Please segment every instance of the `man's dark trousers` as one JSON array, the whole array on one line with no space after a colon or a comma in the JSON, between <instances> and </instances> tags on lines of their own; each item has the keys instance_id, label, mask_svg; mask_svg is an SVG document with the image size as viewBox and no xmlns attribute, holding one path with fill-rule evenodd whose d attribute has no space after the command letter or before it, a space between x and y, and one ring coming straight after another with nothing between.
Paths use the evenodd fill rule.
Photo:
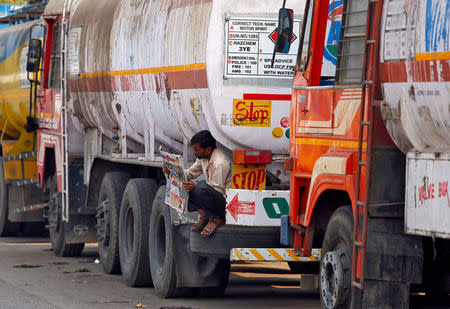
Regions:
<instances>
[{"instance_id":1,"label":"man's dark trousers","mask_svg":"<svg viewBox=\"0 0 450 309\"><path fill-rule=\"evenodd\" d=\"M221 219L225 219L225 209L226 201L223 195L218 191L204 181L197 182L196 188L189 193L188 206L188 211L196 211L201 208L205 213L208 218L220 217Z\"/></svg>"}]
</instances>

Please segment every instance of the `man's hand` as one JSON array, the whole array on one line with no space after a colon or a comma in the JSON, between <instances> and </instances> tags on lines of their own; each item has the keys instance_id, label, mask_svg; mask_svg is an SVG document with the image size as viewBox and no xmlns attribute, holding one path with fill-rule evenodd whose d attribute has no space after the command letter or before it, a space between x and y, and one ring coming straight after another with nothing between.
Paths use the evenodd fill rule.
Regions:
<instances>
[{"instance_id":1,"label":"man's hand","mask_svg":"<svg viewBox=\"0 0 450 309\"><path fill-rule=\"evenodd\" d=\"M187 192L189 192L195 189L196 187L196 183L192 182L184 182L183 181L182 186Z\"/></svg>"},{"instance_id":2,"label":"man's hand","mask_svg":"<svg viewBox=\"0 0 450 309\"><path fill-rule=\"evenodd\" d=\"M169 174L170 172L170 171L164 162L163 167L163 171L165 174Z\"/></svg>"}]
</instances>

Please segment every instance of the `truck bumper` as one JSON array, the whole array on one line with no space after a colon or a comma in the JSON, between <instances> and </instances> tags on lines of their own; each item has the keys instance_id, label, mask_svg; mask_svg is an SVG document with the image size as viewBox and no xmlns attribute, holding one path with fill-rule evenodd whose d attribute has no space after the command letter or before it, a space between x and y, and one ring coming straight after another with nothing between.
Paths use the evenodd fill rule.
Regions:
<instances>
[{"instance_id":1,"label":"truck bumper","mask_svg":"<svg viewBox=\"0 0 450 309\"><path fill-rule=\"evenodd\" d=\"M321 249L313 249L311 256L307 257L299 256L296 255L293 249L289 248L234 248L230 250L230 261L250 261L283 262L315 262L320 261Z\"/></svg>"}]
</instances>

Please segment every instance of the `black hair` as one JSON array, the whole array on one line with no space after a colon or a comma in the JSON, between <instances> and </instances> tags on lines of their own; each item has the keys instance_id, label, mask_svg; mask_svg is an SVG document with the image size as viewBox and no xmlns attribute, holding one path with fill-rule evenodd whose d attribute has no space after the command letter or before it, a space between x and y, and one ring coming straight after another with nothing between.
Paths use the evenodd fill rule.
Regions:
<instances>
[{"instance_id":1,"label":"black hair","mask_svg":"<svg viewBox=\"0 0 450 309\"><path fill-rule=\"evenodd\" d=\"M205 149L210 146L213 151L216 147L216 140L208 130L202 130L194 135L191 139L190 143L192 144L190 145L199 144L204 149Z\"/></svg>"}]
</instances>

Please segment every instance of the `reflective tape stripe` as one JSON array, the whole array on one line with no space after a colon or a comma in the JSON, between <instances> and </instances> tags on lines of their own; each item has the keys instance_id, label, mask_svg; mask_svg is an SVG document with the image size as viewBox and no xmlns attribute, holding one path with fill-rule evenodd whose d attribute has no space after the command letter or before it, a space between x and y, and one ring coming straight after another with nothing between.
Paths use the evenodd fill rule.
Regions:
<instances>
[{"instance_id":1,"label":"reflective tape stripe","mask_svg":"<svg viewBox=\"0 0 450 309\"><path fill-rule=\"evenodd\" d=\"M255 255L255 258L261 261L263 261L266 259L255 249L249 249L249 250L253 255L254 257Z\"/></svg>"},{"instance_id":2,"label":"reflective tape stripe","mask_svg":"<svg viewBox=\"0 0 450 309\"><path fill-rule=\"evenodd\" d=\"M230 261L275 261L298 262L304 262L317 261L320 259L321 249L312 249L312 255L308 257L297 256L293 249L275 248L266 249L254 248L234 248L230 250Z\"/></svg>"},{"instance_id":3,"label":"reflective tape stripe","mask_svg":"<svg viewBox=\"0 0 450 309\"><path fill-rule=\"evenodd\" d=\"M236 257L236 259L234 260L246 261L248 260L245 256L241 254L241 252L237 249L232 249L234 254L232 255Z\"/></svg>"},{"instance_id":4,"label":"reflective tape stripe","mask_svg":"<svg viewBox=\"0 0 450 309\"><path fill-rule=\"evenodd\" d=\"M293 250L287 250L287 252L291 258L295 261L301 261L301 259L296 255L295 254Z\"/></svg>"},{"instance_id":5,"label":"reflective tape stripe","mask_svg":"<svg viewBox=\"0 0 450 309\"><path fill-rule=\"evenodd\" d=\"M177 72L189 71L194 70L206 70L206 63L194 63L194 64L167 66L158 67L141 69L129 70L108 71L100 72L91 72L81 73L80 76L82 78L90 78L105 77L126 76L139 75L160 73Z\"/></svg>"},{"instance_id":6,"label":"reflective tape stripe","mask_svg":"<svg viewBox=\"0 0 450 309\"><path fill-rule=\"evenodd\" d=\"M267 250L273 257L279 261L284 261L285 259L278 254L274 249L267 249Z\"/></svg>"}]
</instances>

